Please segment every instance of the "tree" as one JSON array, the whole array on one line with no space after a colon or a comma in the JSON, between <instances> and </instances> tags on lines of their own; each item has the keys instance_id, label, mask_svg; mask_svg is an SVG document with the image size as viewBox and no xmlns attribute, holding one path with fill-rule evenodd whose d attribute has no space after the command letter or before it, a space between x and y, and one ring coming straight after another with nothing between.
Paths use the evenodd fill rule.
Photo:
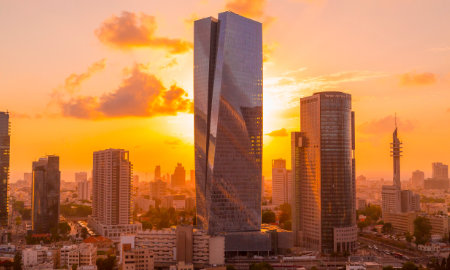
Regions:
<instances>
[{"instance_id":1,"label":"tree","mask_svg":"<svg viewBox=\"0 0 450 270\"><path fill-rule=\"evenodd\" d=\"M276 222L276 216L274 212L270 210L263 210L262 213L262 223L267 223L265 224L274 223Z\"/></svg>"},{"instance_id":2,"label":"tree","mask_svg":"<svg viewBox=\"0 0 450 270\"><path fill-rule=\"evenodd\" d=\"M22 270L22 255L21 251L18 251L15 253L13 265L13 270Z\"/></svg>"},{"instance_id":3,"label":"tree","mask_svg":"<svg viewBox=\"0 0 450 270\"><path fill-rule=\"evenodd\" d=\"M382 232L385 233L392 233L393 229L393 227L391 223L385 223L382 228Z\"/></svg>"},{"instance_id":4,"label":"tree","mask_svg":"<svg viewBox=\"0 0 450 270\"><path fill-rule=\"evenodd\" d=\"M408 232L405 233L405 238L407 242L411 243L411 242L413 238L413 236Z\"/></svg>"},{"instance_id":5,"label":"tree","mask_svg":"<svg viewBox=\"0 0 450 270\"><path fill-rule=\"evenodd\" d=\"M62 222L58 224L58 231L60 234L67 235L71 230L71 229L70 225L66 222Z\"/></svg>"},{"instance_id":6,"label":"tree","mask_svg":"<svg viewBox=\"0 0 450 270\"><path fill-rule=\"evenodd\" d=\"M428 218L418 216L414 221L414 235L416 239L415 243L419 245L420 244L422 245L428 243L431 238L431 231L432 227L428 219Z\"/></svg>"},{"instance_id":7,"label":"tree","mask_svg":"<svg viewBox=\"0 0 450 270\"><path fill-rule=\"evenodd\" d=\"M83 227L81 230L81 237L84 239L86 239L88 235L88 231L86 227Z\"/></svg>"},{"instance_id":8,"label":"tree","mask_svg":"<svg viewBox=\"0 0 450 270\"><path fill-rule=\"evenodd\" d=\"M151 230L153 226L152 225L150 222L146 221L142 221L141 224L142 222L142 229L145 230Z\"/></svg>"},{"instance_id":9,"label":"tree","mask_svg":"<svg viewBox=\"0 0 450 270\"><path fill-rule=\"evenodd\" d=\"M226 265L226 270L236 270L236 268L232 265Z\"/></svg>"},{"instance_id":10,"label":"tree","mask_svg":"<svg viewBox=\"0 0 450 270\"><path fill-rule=\"evenodd\" d=\"M402 269L403 270L417 270L419 269L417 265L412 262L407 262L403 264Z\"/></svg>"},{"instance_id":11,"label":"tree","mask_svg":"<svg viewBox=\"0 0 450 270\"><path fill-rule=\"evenodd\" d=\"M383 267L383 270L394 270L393 266L389 266L391 265Z\"/></svg>"},{"instance_id":12,"label":"tree","mask_svg":"<svg viewBox=\"0 0 450 270\"><path fill-rule=\"evenodd\" d=\"M269 263L265 262L260 262L262 263L255 263L251 264L249 270L273 270L273 268Z\"/></svg>"},{"instance_id":13,"label":"tree","mask_svg":"<svg viewBox=\"0 0 450 270\"><path fill-rule=\"evenodd\" d=\"M97 259L96 263L98 270L113 270L116 264L116 258L115 256L107 255L109 256L105 259L100 259L102 258Z\"/></svg>"}]
</instances>

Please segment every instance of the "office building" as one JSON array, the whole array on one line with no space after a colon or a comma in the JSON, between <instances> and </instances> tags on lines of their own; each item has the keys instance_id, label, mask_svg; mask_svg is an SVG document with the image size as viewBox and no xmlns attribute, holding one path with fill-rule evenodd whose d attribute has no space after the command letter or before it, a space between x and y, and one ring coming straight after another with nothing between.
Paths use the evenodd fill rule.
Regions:
<instances>
[{"instance_id":1,"label":"office building","mask_svg":"<svg viewBox=\"0 0 450 270\"><path fill-rule=\"evenodd\" d=\"M50 233L52 228L57 228L59 221L60 191L60 181L59 158L60 157L52 155L41 158L37 161L33 162L32 167L33 172L32 187L32 229L34 233Z\"/></svg>"},{"instance_id":2,"label":"office building","mask_svg":"<svg viewBox=\"0 0 450 270\"><path fill-rule=\"evenodd\" d=\"M434 162L436 163L432 163L432 178L437 179L448 179L448 165L438 162Z\"/></svg>"},{"instance_id":3,"label":"office building","mask_svg":"<svg viewBox=\"0 0 450 270\"><path fill-rule=\"evenodd\" d=\"M157 165L155 168L154 177L154 181L159 180L161 180L161 169L160 165Z\"/></svg>"},{"instance_id":4,"label":"office building","mask_svg":"<svg viewBox=\"0 0 450 270\"><path fill-rule=\"evenodd\" d=\"M292 187L292 176L291 171L286 169L286 160L282 159L277 159L272 161L272 204L278 206L287 203L291 203L292 190L291 185Z\"/></svg>"},{"instance_id":5,"label":"office building","mask_svg":"<svg viewBox=\"0 0 450 270\"><path fill-rule=\"evenodd\" d=\"M293 228L296 239L296 244L307 249L320 251L326 254L333 253L352 252L356 247L357 234L356 217L355 161L354 156L355 145L354 136L354 114L351 110L351 95L340 92L320 92L300 100L300 120L301 132L293 132L291 138L292 148L292 171L294 179L293 184L294 195L292 200L293 210Z\"/></svg>"},{"instance_id":6,"label":"office building","mask_svg":"<svg viewBox=\"0 0 450 270\"><path fill-rule=\"evenodd\" d=\"M171 183L172 187L184 187L185 185L186 172L184 168L181 163L177 163L177 167L175 168L174 173L171 178Z\"/></svg>"},{"instance_id":7,"label":"office building","mask_svg":"<svg viewBox=\"0 0 450 270\"><path fill-rule=\"evenodd\" d=\"M8 225L8 188L10 168L10 131L9 112L0 112L0 227L4 227Z\"/></svg>"},{"instance_id":8,"label":"office building","mask_svg":"<svg viewBox=\"0 0 450 270\"><path fill-rule=\"evenodd\" d=\"M127 243L122 245L122 249L121 268L123 270L154 270L154 263L153 252L149 248L141 247L132 247L132 244Z\"/></svg>"},{"instance_id":9,"label":"office building","mask_svg":"<svg viewBox=\"0 0 450 270\"><path fill-rule=\"evenodd\" d=\"M133 224L131 206L132 202L131 185L132 165L129 159L129 152L122 149L108 149L106 150L94 152L93 159L93 212L89 222L95 231L101 235L110 238L115 241L119 241L121 233L134 233L142 228L140 223Z\"/></svg>"},{"instance_id":10,"label":"office building","mask_svg":"<svg viewBox=\"0 0 450 270\"><path fill-rule=\"evenodd\" d=\"M150 182L150 198L154 200L162 199L165 196L167 192L167 183L159 179L152 182Z\"/></svg>"},{"instance_id":11,"label":"office building","mask_svg":"<svg viewBox=\"0 0 450 270\"><path fill-rule=\"evenodd\" d=\"M393 134L393 141L391 144L391 155L393 158L393 184L400 189L401 189L400 170L400 158L402 155L402 142L399 140L397 132L397 126Z\"/></svg>"},{"instance_id":12,"label":"office building","mask_svg":"<svg viewBox=\"0 0 450 270\"><path fill-rule=\"evenodd\" d=\"M417 170L412 173L411 183L414 188L424 188L424 182L425 176L423 171Z\"/></svg>"},{"instance_id":13,"label":"office building","mask_svg":"<svg viewBox=\"0 0 450 270\"><path fill-rule=\"evenodd\" d=\"M194 21L194 126L197 223L210 234L225 232L259 231L261 227L261 201L263 120L262 107L262 24L231 12L222 12L217 19L210 17Z\"/></svg>"},{"instance_id":14,"label":"office building","mask_svg":"<svg viewBox=\"0 0 450 270\"><path fill-rule=\"evenodd\" d=\"M401 211L404 212L416 211L420 211L420 195L416 194L409 190L401 190Z\"/></svg>"},{"instance_id":15,"label":"office building","mask_svg":"<svg viewBox=\"0 0 450 270\"><path fill-rule=\"evenodd\" d=\"M402 192L397 186L393 185L385 185L383 186L382 187L382 213L398 213L402 211L402 207L401 203L402 199Z\"/></svg>"}]
</instances>

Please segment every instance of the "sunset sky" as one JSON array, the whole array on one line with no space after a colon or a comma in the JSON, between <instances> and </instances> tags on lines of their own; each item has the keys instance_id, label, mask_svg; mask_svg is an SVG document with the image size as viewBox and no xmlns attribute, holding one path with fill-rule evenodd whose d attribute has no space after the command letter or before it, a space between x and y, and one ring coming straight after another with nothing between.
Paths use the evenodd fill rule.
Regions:
<instances>
[{"instance_id":1,"label":"sunset sky","mask_svg":"<svg viewBox=\"0 0 450 270\"><path fill-rule=\"evenodd\" d=\"M392 163L389 154L389 144L394 126L394 113L398 116L399 135L404 144L404 156L402 160L402 179L407 180L414 169L421 169L430 177L432 161L450 162L450 0L344 0L340 1L312 0L244 0L86 1L47 1L0 0L0 110L11 111L11 180L15 181L31 169L31 162L46 154L59 154L63 180L73 180L74 171L92 171L92 151L108 148L123 148L129 150L134 170L144 180L152 179L154 167L161 164L163 173L172 173L178 161L188 170L194 168L192 103L193 95L193 21L229 10L263 22L264 56L264 175L271 179L271 160L277 158L290 159L290 132L299 130L299 99L316 91L335 90L351 93L356 116L356 171L368 177L392 179Z\"/></svg>"}]
</instances>

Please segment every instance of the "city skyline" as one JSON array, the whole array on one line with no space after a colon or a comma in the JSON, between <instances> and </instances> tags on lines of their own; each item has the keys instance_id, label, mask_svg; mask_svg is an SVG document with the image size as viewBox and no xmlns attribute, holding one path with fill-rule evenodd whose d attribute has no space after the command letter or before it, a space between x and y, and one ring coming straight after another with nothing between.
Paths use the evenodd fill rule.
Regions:
<instances>
[{"instance_id":1,"label":"city skyline","mask_svg":"<svg viewBox=\"0 0 450 270\"><path fill-rule=\"evenodd\" d=\"M63 179L72 180L73 172L82 170L90 171L90 152L109 147L127 148L135 161L135 171L141 174L150 173L155 165L160 164L167 173L180 161L187 170L194 168L193 151L193 117L185 101L193 99L192 66L192 35L194 19L227 10L234 10L238 13L263 22L264 28L265 61L264 66L265 111L263 173L267 177L271 174L271 159L283 158L289 161L289 132L300 129L296 119L299 111L291 97L306 96L317 90L344 90L354 95L354 107L358 114L356 125L356 140L359 162L357 172L371 178L391 178L391 163L387 147L396 111L403 140L408 142L408 152L402 162L402 180L408 180L412 172L418 169L430 176L432 162L450 163L444 149L450 149L446 137L450 127L441 124L449 121L450 115L448 104L449 66L450 38L435 30L450 27L444 23L450 8L445 1L434 1L426 6L419 1L364 3L357 1L344 1L341 5L327 1L300 1L286 0L279 4L269 1L257 1L249 8L232 4L236 1L199 1L190 1L193 12L189 12L177 5L136 1L106 5L101 9L89 6L91 12L83 22L78 21L88 7L86 2L66 6L43 1L45 21L38 19L35 4L5 3L0 13L0 25L16 25L18 28L1 28L1 34L6 37L1 56L9 66L0 65L1 111L11 110L12 136L11 181L16 181L23 173L32 171L29 164L43 153L53 153L60 156ZM106 105L90 114L74 116L70 108L80 95L100 102L102 96L112 102L113 94L131 84L144 82L138 78L148 80L166 91L181 93L180 102L170 108L175 110L163 111L159 106L153 107L153 113L137 111L108 112ZM107 32L122 22L130 21L138 30L158 28L148 39L136 39L137 44L116 33ZM47 39L34 38L33 28L29 27L31 20ZM289 25L298 31L298 37L293 37L282 30ZM354 24L346 19L349 12L362 24ZM33 137L27 136L36 129L43 131ZM383 15L379 19L369 15L375 11ZM167 152L167 156L149 155L149 153ZM134 64L150 64L147 70L141 65ZM403 20L397 20L401 12ZM137 27L142 23L147 27ZM175 116L167 115L182 112Z\"/></svg>"}]
</instances>

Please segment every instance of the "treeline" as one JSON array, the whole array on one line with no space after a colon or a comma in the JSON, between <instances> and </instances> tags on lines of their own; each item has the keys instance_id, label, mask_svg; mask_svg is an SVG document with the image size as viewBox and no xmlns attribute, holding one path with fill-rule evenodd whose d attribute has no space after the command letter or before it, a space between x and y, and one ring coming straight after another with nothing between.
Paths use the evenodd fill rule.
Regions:
<instances>
[{"instance_id":1,"label":"treeline","mask_svg":"<svg viewBox=\"0 0 450 270\"><path fill-rule=\"evenodd\" d=\"M68 217L86 217L92 214L92 208L93 207L89 206L70 203L68 204L64 204L60 205L60 211L61 215Z\"/></svg>"}]
</instances>

